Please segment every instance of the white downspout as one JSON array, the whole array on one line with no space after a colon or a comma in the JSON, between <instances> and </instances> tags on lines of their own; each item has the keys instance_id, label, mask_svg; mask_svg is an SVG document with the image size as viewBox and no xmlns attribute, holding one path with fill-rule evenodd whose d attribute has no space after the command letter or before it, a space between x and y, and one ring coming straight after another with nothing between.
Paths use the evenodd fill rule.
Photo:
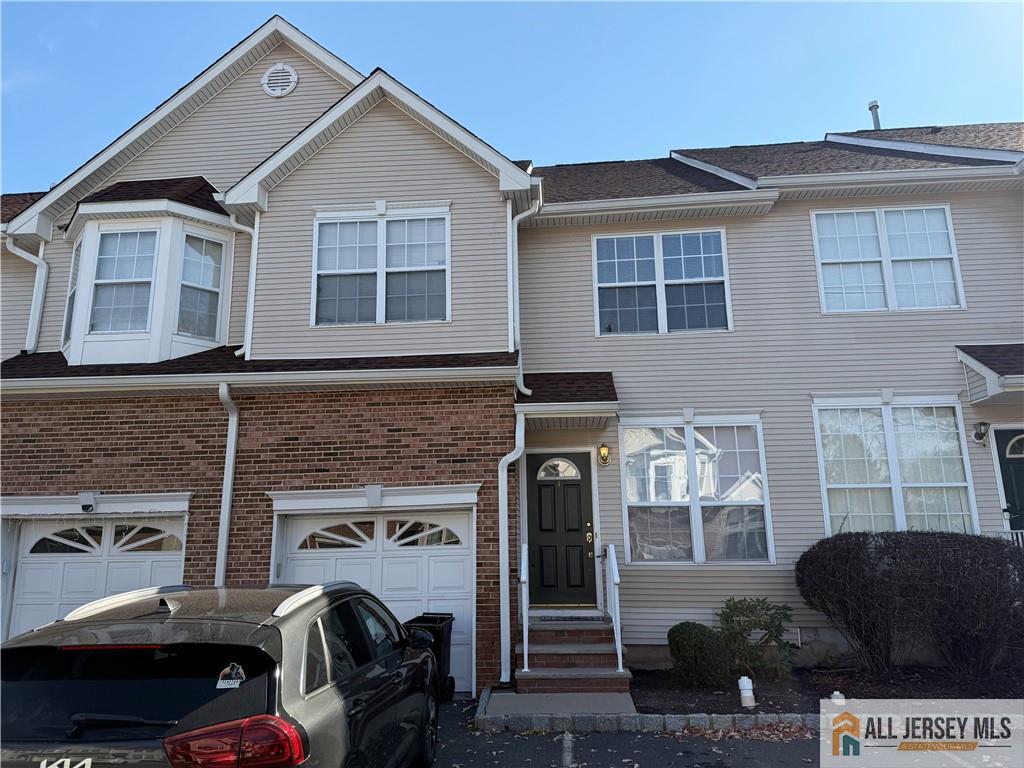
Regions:
<instances>
[{"instance_id":1,"label":"white downspout","mask_svg":"<svg viewBox=\"0 0 1024 768\"><path fill-rule=\"evenodd\" d=\"M256 211L254 219L254 227L248 227L239 223L237 219L237 214L230 214L231 225L250 236L250 253L246 308L243 343L240 349L236 351L235 355L249 360L252 331L255 296L255 288L260 216L260 212Z\"/></svg>"},{"instance_id":2,"label":"white downspout","mask_svg":"<svg viewBox=\"0 0 1024 768\"><path fill-rule=\"evenodd\" d=\"M223 479L216 556L214 586L224 586L226 578L227 551L231 517L231 506L233 491L239 417L238 407L231 398L229 385L225 382L219 384L219 398L228 415L228 427L226 443L224 472Z\"/></svg>"},{"instance_id":3,"label":"white downspout","mask_svg":"<svg viewBox=\"0 0 1024 768\"><path fill-rule=\"evenodd\" d=\"M513 328L513 339L514 347L508 351L521 350L520 313L519 288L519 273L518 226L520 221L535 214L539 209L543 201L539 196L529 208L512 218L510 226L511 234L511 251L512 273L510 290L512 294L513 314L512 320Z\"/></svg>"},{"instance_id":4,"label":"white downspout","mask_svg":"<svg viewBox=\"0 0 1024 768\"><path fill-rule=\"evenodd\" d=\"M509 506L508 467L523 454L525 446L525 415L516 413L515 444L513 450L501 458L498 470L499 582L500 642L501 683L511 683L511 621L509 555Z\"/></svg>"},{"instance_id":5,"label":"white downspout","mask_svg":"<svg viewBox=\"0 0 1024 768\"><path fill-rule=\"evenodd\" d=\"M36 351L38 344L41 322L42 311L49 268L47 263L42 257L45 247L45 243L41 242L39 248L39 256L33 255L17 246L9 235L5 237L7 250L33 264L36 268L32 299L25 345L25 351L30 354Z\"/></svg>"}]
</instances>

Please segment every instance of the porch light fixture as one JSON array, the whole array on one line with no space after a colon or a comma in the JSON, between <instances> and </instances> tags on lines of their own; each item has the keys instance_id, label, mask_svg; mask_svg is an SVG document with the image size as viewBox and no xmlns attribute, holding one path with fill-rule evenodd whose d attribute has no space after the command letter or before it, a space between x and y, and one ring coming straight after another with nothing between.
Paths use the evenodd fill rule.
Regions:
<instances>
[{"instance_id":1,"label":"porch light fixture","mask_svg":"<svg viewBox=\"0 0 1024 768\"><path fill-rule=\"evenodd\" d=\"M610 459L610 449L606 443L602 443L598 450L598 459L601 466L608 466Z\"/></svg>"},{"instance_id":2,"label":"porch light fixture","mask_svg":"<svg viewBox=\"0 0 1024 768\"><path fill-rule=\"evenodd\" d=\"M973 425L972 439L978 443L983 443L987 437L991 426L990 422L980 421Z\"/></svg>"}]
</instances>

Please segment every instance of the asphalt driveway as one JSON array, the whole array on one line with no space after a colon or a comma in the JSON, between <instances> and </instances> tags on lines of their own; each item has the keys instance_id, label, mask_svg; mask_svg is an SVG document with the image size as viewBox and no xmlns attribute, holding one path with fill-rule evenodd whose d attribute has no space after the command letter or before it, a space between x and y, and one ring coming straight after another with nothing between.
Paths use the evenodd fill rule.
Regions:
<instances>
[{"instance_id":1,"label":"asphalt driveway","mask_svg":"<svg viewBox=\"0 0 1024 768\"><path fill-rule=\"evenodd\" d=\"M579 768L742 768L793 768L817 763L818 742L814 740L775 742L744 740L709 741L702 739L681 740L668 736L619 733L595 733L572 737L572 766ZM561 734L520 735L507 733L495 734L476 733L470 725L477 704L464 701L456 701L445 706L442 711L437 768L478 768L500 766L504 768L564 768L563 755L565 747Z\"/></svg>"}]
</instances>

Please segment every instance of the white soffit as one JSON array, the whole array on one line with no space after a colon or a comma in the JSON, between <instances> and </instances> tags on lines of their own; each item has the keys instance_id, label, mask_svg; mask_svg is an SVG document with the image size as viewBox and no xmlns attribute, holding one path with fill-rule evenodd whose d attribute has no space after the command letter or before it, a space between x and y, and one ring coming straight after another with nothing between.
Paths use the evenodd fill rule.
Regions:
<instances>
[{"instance_id":1,"label":"white soffit","mask_svg":"<svg viewBox=\"0 0 1024 768\"><path fill-rule=\"evenodd\" d=\"M331 53L279 16L274 16L119 137L54 187L42 198L16 216L7 226L7 231L13 235L38 237L45 240L52 239L52 221L72 205L99 187L125 165L144 151L282 43L288 44L341 82L351 86L363 80L362 74Z\"/></svg>"}]
</instances>

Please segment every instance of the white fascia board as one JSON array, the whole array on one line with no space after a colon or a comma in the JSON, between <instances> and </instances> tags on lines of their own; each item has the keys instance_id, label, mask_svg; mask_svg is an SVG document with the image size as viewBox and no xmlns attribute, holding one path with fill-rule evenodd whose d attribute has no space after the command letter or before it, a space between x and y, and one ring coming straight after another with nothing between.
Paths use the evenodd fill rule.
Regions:
<instances>
[{"instance_id":1,"label":"white fascia board","mask_svg":"<svg viewBox=\"0 0 1024 768\"><path fill-rule=\"evenodd\" d=\"M233 226L228 216L166 199L135 201L83 203L79 205L74 216L68 226L65 237L71 237L77 229L77 225L82 218L109 217L113 219L126 216L134 217L151 214L155 216L174 216L198 221L219 228L232 230Z\"/></svg>"},{"instance_id":2,"label":"white fascia board","mask_svg":"<svg viewBox=\"0 0 1024 768\"><path fill-rule=\"evenodd\" d=\"M229 205L252 201L252 189L263 182L274 170L297 153L331 125L357 106L378 88L389 98L422 116L442 131L456 137L498 170L500 191L531 189L531 176L484 142L456 123L382 70L377 70L364 80L331 108L226 192L223 201Z\"/></svg>"},{"instance_id":3,"label":"white fascia board","mask_svg":"<svg viewBox=\"0 0 1024 768\"><path fill-rule=\"evenodd\" d=\"M624 212L639 211L660 208L677 208L682 209L712 205L761 203L772 204L780 195L777 190L760 189L759 190L689 194L636 198L624 198L588 201L555 203L544 203L537 217L576 214Z\"/></svg>"},{"instance_id":4,"label":"white fascia board","mask_svg":"<svg viewBox=\"0 0 1024 768\"><path fill-rule=\"evenodd\" d=\"M279 16L275 16L256 30L175 94L50 190L47 194L16 216L7 226L12 234L37 236L45 240L52 239L52 221L48 225L41 213L138 139L159 122L245 56L251 49L276 31L291 45L300 49L327 70L355 83L363 79L361 74L322 48Z\"/></svg>"},{"instance_id":5,"label":"white fascia board","mask_svg":"<svg viewBox=\"0 0 1024 768\"><path fill-rule=\"evenodd\" d=\"M940 156L1013 162L1024 158L1024 152L992 149L963 147L952 145L941 145L907 141L878 139L846 136L841 134L827 133L824 141L859 146Z\"/></svg>"},{"instance_id":6,"label":"white fascia board","mask_svg":"<svg viewBox=\"0 0 1024 768\"><path fill-rule=\"evenodd\" d=\"M742 175L673 151L670 154L671 158L690 166L733 182L752 190L758 188L758 181Z\"/></svg>"},{"instance_id":7,"label":"white fascia board","mask_svg":"<svg viewBox=\"0 0 1024 768\"><path fill-rule=\"evenodd\" d=\"M38 378L7 379L0 382L0 390L9 395L20 393L51 394L91 392L161 390L170 388L191 389L217 389L220 383L243 386L296 386L346 384L418 383L454 381L514 381L519 368L510 366L449 368L294 372L261 372L83 377L79 376Z\"/></svg>"},{"instance_id":8,"label":"white fascia board","mask_svg":"<svg viewBox=\"0 0 1024 768\"><path fill-rule=\"evenodd\" d=\"M271 498L274 514L322 513L326 511L341 512L363 512L379 510L383 512L398 509L440 509L458 507L471 507L476 504L480 483L467 484L423 486L369 486L347 489L337 489L265 492Z\"/></svg>"},{"instance_id":9,"label":"white fascia board","mask_svg":"<svg viewBox=\"0 0 1024 768\"><path fill-rule=\"evenodd\" d=\"M524 414L528 416L541 416L568 415L577 416L581 415L612 416L619 412L619 403L615 401L596 402L539 403L524 403L515 405L515 412Z\"/></svg>"},{"instance_id":10,"label":"white fascia board","mask_svg":"<svg viewBox=\"0 0 1024 768\"><path fill-rule=\"evenodd\" d=\"M0 496L0 507L3 517L75 517L107 515L181 514L187 513L191 492L175 493L125 494L95 494L92 512L83 512L80 496Z\"/></svg>"},{"instance_id":11,"label":"white fascia board","mask_svg":"<svg viewBox=\"0 0 1024 768\"><path fill-rule=\"evenodd\" d=\"M827 187L845 185L934 181L938 182L983 179L1004 179L1022 175L1023 166L1011 165L977 166L967 167L833 173L772 176L759 177L760 188L807 187Z\"/></svg>"}]
</instances>

